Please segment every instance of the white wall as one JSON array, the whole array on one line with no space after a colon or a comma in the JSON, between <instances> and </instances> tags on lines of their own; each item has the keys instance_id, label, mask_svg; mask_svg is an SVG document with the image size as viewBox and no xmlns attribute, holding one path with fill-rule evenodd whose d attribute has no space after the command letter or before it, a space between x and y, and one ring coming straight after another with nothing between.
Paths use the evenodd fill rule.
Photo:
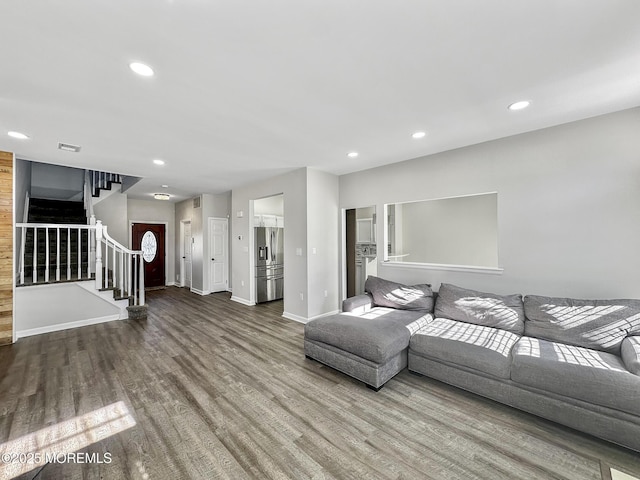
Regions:
<instances>
[{"instance_id":1,"label":"white wall","mask_svg":"<svg viewBox=\"0 0 640 480\"><path fill-rule=\"evenodd\" d=\"M130 242L131 234L130 226L131 222L142 223L166 223L165 258L165 272L167 285L173 285L176 277L175 262L176 253L175 216L175 204L167 201L151 200L128 199L127 204L126 219L128 232L125 245L131 246Z\"/></svg>"},{"instance_id":2,"label":"white wall","mask_svg":"<svg viewBox=\"0 0 640 480\"><path fill-rule=\"evenodd\" d=\"M207 194L203 194L201 199L202 209L202 217L203 233L202 237L203 243L203 254L204 262L202 266L202 274L203 278L202 283L204 293L211 293L210 281L211 269L211 263L209 259L211 258L208 218L229 218L231 195L230 190L228 193L216 195ZM230 265L228 270L231 271Z\"/></svg>"},{"instance_id":3,"label":"white wall","mask_svg":"<svg viewBox=\"0 0 640 480\"><path fill-rule=\"evenodd\" d=\"M278 195L265 198L254 201L254 215L263 214L268 214L281 216L284 215L284 199L282 195Z\"/></svg>"},{"instance_id":4,"label":"white wall","mask_svg":"<svg viewBox=\"0 0 640 480\"><path fill-rule=\"evenodd\" d=\"M448 282L471 288L506 293L512 292L591 298L640 297L640 250L638 243L640 232L640 108L628 110L351 174L340 177L340 205L346 209L354 205L375 204L380 213L385 203L410 201L496 191L498 196L499 264L504 270L503 274L473 273L394 267L381 264L378 271L380 276L407 283L430 282L437 288L441 282ZM378 249L382 248L383 222L378 222Z\"/></svg>"},{"instance_id":5,"label":"white wall","mask_svg":"<svg viewBox=\"0 0 640 480\"><path fill-rule=\"evenodd\" d=\"M33 197L60 200L68 200L73 198L77 199L77 195L83 193L84 183L84 170L75 168L36 162L32 162L32 186L31 186ZM82 196L78 199L82 200Z\"/></svg>"},{"instance_id":6,"label":"white wall","mask_svg":"<svg viewBox=\"0 0 640 480\"><path fill-rule=\"evenodd\" d=\"M175 210L174 221L176 226L174 236L174 243L176 247L174 266L176 272L180 272L180 245L182 241L180 237L180 222L184 220L191 220L191 231L194 242L192 248L192 289L198 293L203 294L210 293L209 285L210 273L208 230L208 217L228 218L231 192L225 194L215 195L204 194L200 196L200 207L193 209L193 199L186 200L175 204Z\"/></svg>"},{"instance_id":7,"label":"white wall","mask_svg":"<svg viewBox=\"0 0 640 480\"><path fill-rule=\"evenodd\" d=\"M307 212L306 208L307 188L307 178L306 167L264 181L237 188L232 191L231 221L232 239L231 245L232 261L231 280L234 300L249 304L255 301L255 273L252 269L253 242L250 230L252 218L252 200L284 193L284 215L285 219L284 244L284 314L291 318L306 319L308 311L307 280ZM296 249L300 249L301 255L296 255ZM241 211L243 216L238 216Z\"/></svg>"},{"instance_id":8,"label":"white wall","mask_svg":"<svg viewBox=\"0 0 640 480\"><path fill-rule=\"evenodd\" d=\"M32 162L19 159L15 159L14 177L15 181L14 196L14 223L23 223L26 208L25 199L27 193L31 194L31 184ZM20 254L22 238L22 233L21 229L16 229L14 247L14 268L16 272L19 270L20 262Z\"/></svg>"},{"instance_id":9,"label":"white wall","mask_svg":"<svg viewBox=\"0 0 640 480\"><path fill-rule=\"evenodd\" d=\"M307 168L307 242L308 262L307 266L308 278L307 289L308 307L307 318L311 319L329 312L336 312L339 308L340 285L339 278L340 212L338 204L339 185L337 176ZM285 217L285 227L288 221Z\"/></svg>"},{"instance_id":10,"label":"white wall","mask_svg":"<svg viewBox=\"0 0 640 480\"><path fill-rule=\"evenodd\" d=\"M129 246L129 228L127 219L128 201L126 195L118 192L110 195L98 203L94 205L94 214L97 220L102 221L102 224L108 226L107 230L109 235L118 242L125 246Z\"/></svg>"},{"instance_id":11,"label":"white wall","mask_svg":"<svg viewBox=\"0 0 640 480\"><path fill-rule=\"evenodd\" d=\"M270 179L233 190L231 214L232 234L232 260L233 299L250 305L255 299L255 287L252 256L253 243L250 229L252 214L252 201L283 193L285 222L284 237L284 316L301 322L338 309L338 287L339 212L337 204L338 180L336 176L306 168L302 168ZM323 296L326 289L327 297Z\"/></svg>"},{"instance_id":12,"label":"white wall","mask_svg":"<svg viewBox=\"0 0 640 480\"><path fill-rule=\"evenodd\" d=\"M182 239L180 236L180 222L187 220L191 222L191 236L195 238L193 229L194 217L200 218L202 215L194 215L193 199L191 198L175 204L175 222L176 228L174 238L174 243L176 247L175 253L174 270L176 273L180 273L180 263L182 260L180 253L180 246L182 243ZM193 267L192 268L191 278L192 286L194 280ZM180 285L181 283L176 276L174 276L176 284ZM200 232L199 241L202 242L202 236ZM202 288L202 284L200 283L200 288ZM200 262L202 262L202 258L200 258Z\"/></svg>"},{"instance_id":13,"label":"white wall","mask_svg":"<svg viewBox=\"0 0 640 480\"><path fill-rule=\"evenodd\" d=\"M120 314L120 308L75 283L62 283L51 285L43 285L15 288L15 327L17 336L21 337L85 325L118 319Z\"/></svg>"}]
</instances>

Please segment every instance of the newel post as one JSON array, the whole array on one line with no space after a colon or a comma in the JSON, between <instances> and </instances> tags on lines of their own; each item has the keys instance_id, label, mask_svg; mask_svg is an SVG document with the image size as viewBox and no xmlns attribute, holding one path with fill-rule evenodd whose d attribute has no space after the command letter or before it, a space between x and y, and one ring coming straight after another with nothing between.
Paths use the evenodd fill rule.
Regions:
<instances>
[{"instance_id":1,"label":"newel post","mask_svg":"<svg viewBox=\"0 0 640 480\"><path fill-rule=\"evenodd\" d=\"M102 227L103 228L101 220L97 220L95 226L95 257L96 289L99 290L103 288L103 281L102 274L103 276L102 261L102 249L101 247L103 235Z\"/></svg>"},{"instance_id":2,"label":"newel post","mask_svg":"<svg viewBox=\"0 0 640 480\"><path fill-rule=\"evenodd\" d=\"M95 242L96 231L95 228L89 229L89 257L88 274L90 278L92 272L95 271L96 255L96 240ZM91 215L89 223L91 227L96 227L96 220L95 215Z\"/></svg>"}]
</instances>

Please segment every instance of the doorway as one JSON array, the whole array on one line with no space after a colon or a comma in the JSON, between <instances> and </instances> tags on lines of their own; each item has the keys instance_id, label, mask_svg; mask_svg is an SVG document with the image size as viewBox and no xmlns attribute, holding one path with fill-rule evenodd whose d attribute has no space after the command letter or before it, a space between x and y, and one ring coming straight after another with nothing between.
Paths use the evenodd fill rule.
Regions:
<instances>
[{"instance_id":1,"label":"doorway","mask_svg":"<svg viewBox=\"0 0 640 480\"><path fill-rule=\"evenodd\" d=\"M252 277L250 298L252 302L267 306L275 311L283 311L286 294L284 286L285 282L284 278L286 269L284 258L285 229L284 206L284 194L280 193L266 197L255 199L251 202L252 227L250 244L251 248L250 261L250 268L252 272Z\"/></svg>"},{"instance_id":2,"label":"doorway","mask_svg":"<svg viewBox=\"0 0 640 480\"><path fill-rule=\"evenodd\" d=\"M166 231L165 224L132 223L132 246L133 250L142 250L143 254L144 267L145 289L161 288L165 288L166 283L165 272L165 237Z\"/></svg>"},{"instance_id":3,"label":"doorway","mask_svg":"<svg viewBox=\"0 0 640 480\"><path fill-rule=\"evenodd\" d=\"M209 217L209 251L211 255L210 275L209 283L211 292L219 292L228 290L228 219L224 218L217 218Z\"/></svg>"},{"instance_id":4,"label":"doorway","mask_svg":"<svg viewBox=\"0 0 640 480\"><path fill-rule=\"evenodd\" d=\"M347 298L364 293L364 288L367 277L372 275L377 277L376 207L371 206L344 210L344 235L343 239L344 251L343 277L344 281L343 294Z\"/></svg>"},{"instance_id":5,"label":"doorway","mask_svg":"<svg viewBox=\"0 0 640 480\"><path fill-rule=\"evenodd\" d=\"M180 286L183 287L191 288L192 282L192 249L193 241L191 227L191 220L182 220L180 223L180 252L181 256L180 269Z\"/></svg>"}]
</instances>

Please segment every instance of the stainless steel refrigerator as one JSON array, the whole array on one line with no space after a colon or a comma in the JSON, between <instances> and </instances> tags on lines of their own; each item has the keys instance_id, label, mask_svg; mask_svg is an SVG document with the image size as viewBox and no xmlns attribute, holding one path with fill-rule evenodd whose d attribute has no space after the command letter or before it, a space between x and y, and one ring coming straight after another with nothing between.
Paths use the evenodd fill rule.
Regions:
<instances>
[{"instance_id":1,"label":"stainless steel refrigerator","mask_svg":"<svg viewBox=\"0 0 640 480\"><path fill-rule=\"evenodd\" d=\"M281 299L283 298L284 253L283 249L284 229L273 227L255 227L255 241L256 289L256 302L258 303Z\"/></svg>"}]
</instances>

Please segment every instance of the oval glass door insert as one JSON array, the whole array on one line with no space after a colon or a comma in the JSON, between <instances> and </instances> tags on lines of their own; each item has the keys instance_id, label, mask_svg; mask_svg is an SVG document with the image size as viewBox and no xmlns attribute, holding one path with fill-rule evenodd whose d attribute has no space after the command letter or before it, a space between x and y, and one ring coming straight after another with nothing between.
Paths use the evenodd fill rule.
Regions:
<instances>
[{"instance_id":1,"label":"oval glass door insert","mask_svg":"<svg viewBox=\"0 0 640 480\"><path fill-rule=\"evenodd\" d=\"M152 262L155 259L157 251L157 242L154 233L150 231L146 231L142 238L141 245L141 249L143 253L143 259L148 263Z\"/></svg>"}]
</instances>

